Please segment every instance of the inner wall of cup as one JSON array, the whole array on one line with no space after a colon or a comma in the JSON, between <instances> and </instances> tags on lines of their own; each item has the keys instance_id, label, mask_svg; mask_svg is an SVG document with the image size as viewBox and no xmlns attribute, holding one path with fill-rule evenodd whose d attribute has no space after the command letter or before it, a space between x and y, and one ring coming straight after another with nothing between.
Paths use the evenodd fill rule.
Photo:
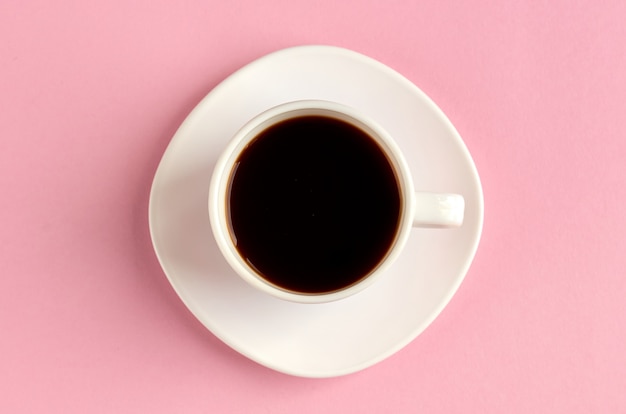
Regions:
<instances>
[{"instance_id":1,"label":"inner wall of cup","mask_svg":"<svg viewBox=\"0 0 626 414\"><path fill-rule=\"evenodd\" d=\"M399 150L387 144L388 138L382 138L383 131L378 131L360 119L345 113L323 108L306 108L284 112L264 120L250 130L240 142L232 153L226 183L224 206L225 220L232 249L241 265L256 275L256 279L273 288L289 294L300 296L325 296L348 290L363 284L387 262L392 254L397 254L397 248L401 239L406 239L404 232L411 228L410 223L411 218L409 214L412 210L408 201L413 190L411 184L404 178L409 174L403 161L398 158ZM349 123L363 131L381 148L392 167L400 196L400 211L393 241L388 248L385 254L374 268L355 282L340 289L319 293L309 293L290 290L271 282L239 253L230 215L230 191L233 178L237 169L239 156L243 150L255 140L260 133L278 123L303 116L321 116L337 119Z\"/></svg>"}]
</instances>

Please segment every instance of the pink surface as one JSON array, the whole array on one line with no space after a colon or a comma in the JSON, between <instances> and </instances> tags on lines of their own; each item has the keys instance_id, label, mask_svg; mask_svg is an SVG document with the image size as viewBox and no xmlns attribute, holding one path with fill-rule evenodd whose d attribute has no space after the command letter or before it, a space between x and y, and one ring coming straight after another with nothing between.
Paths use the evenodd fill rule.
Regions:
<instances>
[{"instance_id":1,"label":"pink surface","mask_svg":"<svg viewBox=\"0 0 626 414\"><path fill-rule=\"evenodd\" d=\"M433 1L273 1L93 2L4 0L0 6L0 273L0 411L8 413L243 412L294 413L322 412L553 413L626 413L626 222L621 206L626 203L625 167L626 151L626 6L620 1L445 2ZM301 379L273 372L237 354L204 329L183 306L168 283L152 251L147 223L148 192L158 161L174 131L200 98L232 71L260 55L285 47L313 42L347 47L375 58L404 74L431 96L448 115L466 141L481 175L485 196L485 227L478 253L465 282L444 312L421 336L397 354L374 367L346 377L324 380Z\"/></svg>"}]
</instances>

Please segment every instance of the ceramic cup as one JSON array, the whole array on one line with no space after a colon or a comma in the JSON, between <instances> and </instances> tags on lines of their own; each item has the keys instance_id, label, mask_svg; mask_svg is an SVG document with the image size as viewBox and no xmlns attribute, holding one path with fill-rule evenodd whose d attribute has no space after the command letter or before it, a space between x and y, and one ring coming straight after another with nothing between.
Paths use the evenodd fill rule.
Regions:
<instances>
[{"instance_id":1,"label":"ceramic cup","mask_svg":"<svg viewBox=\"0 0 626 414\"><path fill-rule=\"evenodd\" d=\"M218 246L226 260L238 275L255 288L281 299L302 303L321 303L343 299L359 292L371 285L382 276L402 251L413 227L452 228L462 226L464 211L464 198L458 194L424 192L416 191L410 170L399 148L389 134L372 119L352 108L338 103L318 100L307 100L286 103L272 108L256 116L245 124L232 138L218 160L211 179L209 194L209 214L212 230ZM353 126L366 133L383 152L394 174L399 196L399 206L396 226L390 243L381 259L354 282L326 291L312 291L296 290L271 280L267 275L263 275L249 258L241 253L231 219L231 186L243 152L261 135L270 128L286 121L303 117L323 117L338 120ZM360 225L368 227L369 218L362 216ZM325 241L321 243L331 242L332 232ZM285 260L294 260L294 257L285 257Z\"/></svg>"}]
</instances>

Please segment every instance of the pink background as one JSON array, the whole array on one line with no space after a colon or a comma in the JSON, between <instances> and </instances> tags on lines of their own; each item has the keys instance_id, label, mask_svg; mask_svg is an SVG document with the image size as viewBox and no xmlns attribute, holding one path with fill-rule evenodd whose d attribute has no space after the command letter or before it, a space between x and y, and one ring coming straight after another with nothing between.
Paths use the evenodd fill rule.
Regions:
<instances>
[{"instance_id":1,"label":"pink background","mask_svg":"<svg viewBox=\"0 0 626 414\"><path fill-rule=\"evenodd\" d=\"M167 413L421 412L436 413L626 413L626 222L622 207L626 202L626 4L621 1L486 1L482 2L287 0L82 1L2 0L0 10L0 412ZM312 43L340 45L374 57L408 77L434 99L457 127L475 159L485 192L485 225L481 245L465 282L441 316L419 337L396 355L360 373L333 379L315 380L290 377L257 365L227 347L198 323L175 295L158 264L149 239L147 212L150 183L162 154L175 130L195 104L227 75L249 61L283 47Z\"/></svg>"}]
</instances>

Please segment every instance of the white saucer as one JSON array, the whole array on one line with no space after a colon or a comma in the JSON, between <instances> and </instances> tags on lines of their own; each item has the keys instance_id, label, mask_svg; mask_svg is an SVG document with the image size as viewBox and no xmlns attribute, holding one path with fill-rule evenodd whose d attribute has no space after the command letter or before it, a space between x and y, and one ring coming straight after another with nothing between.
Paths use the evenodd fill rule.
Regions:
<instances>
[{"instance_id":1,"label":"white saucer","mask_svg":"<svg viewBox=\"0 0 626 414\"><path fill-rule=\"evenodd\" d=\"M377 363L405 346L426 328L447 304L465 277L479 243L483 219L483 200L479 177L470 155L456 130L438 107L412 83L381 63L349 50L325 46L302 46L278 51L249 64L226 79L205 97L190 114L174 136L159 165L151 190L149 218L152 239L158 258L171 284L187 307L211 332L240 353L261 364L284 373L307 377L331 377L355 372ZM277 104L300 99L326 99L353 106L369 115L387 129L402 149L412 170L416 190L462 193L466 201L465 223L459 230L414 229L404 252L383 279L359 294L337 302L318 305L303 305L280 300L255 290L237 276L220 254L210 229L207 207L209 181L216 159L236 130L256 114Z\"/></svg>"}]
</instances>

